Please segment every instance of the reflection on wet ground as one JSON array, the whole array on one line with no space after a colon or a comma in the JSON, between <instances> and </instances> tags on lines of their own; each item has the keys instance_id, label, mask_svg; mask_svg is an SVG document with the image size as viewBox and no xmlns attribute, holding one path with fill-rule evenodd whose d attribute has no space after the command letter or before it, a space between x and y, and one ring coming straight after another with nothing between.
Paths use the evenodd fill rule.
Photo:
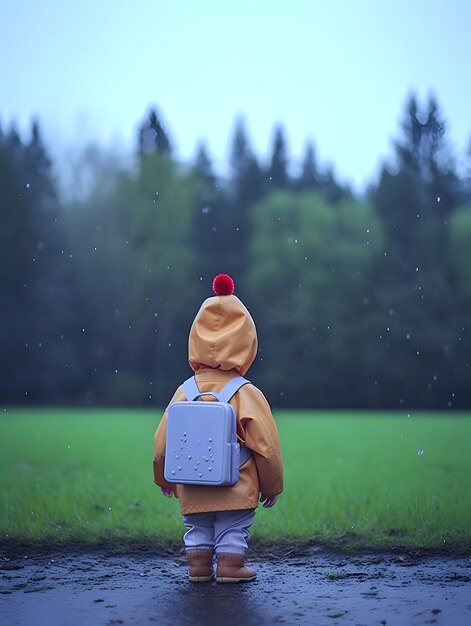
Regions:
<instances>
[{"instance_id":1,"label":"reflection on wet ground","mask_svg":"<svg viewBox=\"0 0 471 626\"><path fill-rule=\"evenodd\" d=\"M257 582L237 585L192 584L187 581L186 561L183 555L160 556L147 549L129 554L114 554L107 551L26 553L13 556L5 549L0 559L0 623L5 626L73 626L111 624L212 625L232 626L239 623L246 626L283 623L288 624L350 625L391 624L407 625L424 624L467 626L471 623L471 558L429 557L414 558L390 554L348 557L314 550L284 557L248 559L258 572Z\"/></svg>"}]
</instances>

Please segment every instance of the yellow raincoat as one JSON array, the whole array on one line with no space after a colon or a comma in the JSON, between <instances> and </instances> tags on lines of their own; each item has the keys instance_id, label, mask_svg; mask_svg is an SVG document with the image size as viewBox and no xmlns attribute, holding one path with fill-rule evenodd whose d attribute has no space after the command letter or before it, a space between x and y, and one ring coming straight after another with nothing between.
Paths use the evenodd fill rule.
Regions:
<instances>
[{"instance_id":1,"label":"yellow raincoat","mask_svg":"<svg viewBox=\"0 0 471 626\"><path fill-rule=\"evenodd\" d=\"M283 471L279 438L269 404L261 391L250 383L242 387L231 400L237 416L237 433L240 443L249 447L255 454L241 467L239 481L232 486L222 487L191 485L176 485L168 483L164 477L165 449L167 416L165 412L155 434L154 441L154 481L158 486L171 488L179 499L182 514L256 508L260 493L273 496L283 491ZM232 377L245 374L255 359L258 345L255 325L247 309L235 295L214 296L204 301L191 327L189 338L189 363L195 373L198 386L201 391L219 391ZM180 385L170 402L181 401L187 399ZM214 400L213 396L207 396L204 401Z\"/></svg>"}]
</instances>

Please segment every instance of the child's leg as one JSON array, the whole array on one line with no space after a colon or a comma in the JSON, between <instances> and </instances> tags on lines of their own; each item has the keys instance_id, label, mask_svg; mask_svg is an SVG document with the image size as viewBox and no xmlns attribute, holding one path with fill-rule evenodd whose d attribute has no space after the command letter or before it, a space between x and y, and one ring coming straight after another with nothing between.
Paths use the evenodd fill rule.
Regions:
<instances>
[{"instance_id":1,"label":"child's leg","mask_svg":"<svg viewBox=\"0 0 471 626\"><path fill-rule=\"evenodd\" d=\"M253 522L255 511L254 509L218 512L216 516L215 529L215 546L218 565L216 579L218 583L250 582L256 578L256 572L244 566L247 542L250 537L249 529Z\"/></svg>"},{"instance_id":2,"label":"child's leg","mask_svg":"<svg viewBox=\"0 0 471 626\"><path fill-rule=\"evenodd\" d=\"M246 510L224 511L216 513L216 519L214 525L214 532L216 553L222 553L244 555L248 545L247 543L250 537L249 529L253 522L255 514L255 509L244 509Z\"/></svg>"},{"instance_id":3,"label":"child's leg","mask_svg":"<svg viewBox=\"0 0 471 626\"><path fill-rule=\"evenodd\" d=\"M215 513L198 513L183 515L183 522L190 529L184 534L184 539L187 555L189 567L189 578L190 582L209 582L213 577L214 525Z\"/></svg>"},{"instance_id":4,"label":"child's leg","mask_svg":"<svg viewBox=\"0 0 471 626\"><path fill-rule=\"evenodd\" d=\"M184 538L185 547L187 552L196 550L203 551L214 551L214 526L216 515L215 513L210 512L208 513L196 513L183 515L183 522L189 530L185 533Z\"/></svg>"}]
</instances>

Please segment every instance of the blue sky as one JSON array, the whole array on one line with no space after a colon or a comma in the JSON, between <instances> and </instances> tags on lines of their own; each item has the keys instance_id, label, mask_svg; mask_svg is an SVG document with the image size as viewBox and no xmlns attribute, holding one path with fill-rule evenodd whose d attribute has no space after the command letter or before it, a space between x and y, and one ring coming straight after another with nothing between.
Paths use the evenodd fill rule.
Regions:
<instances>
[{"instance_id":1,"label":"blue sky","mask_svg":"<svg viewBox=\"0 0 471 626\"><path fill-rule=\"evenodd\" d=\"M406 97L414 90L424 102L430 91L437 95L458 157L463 155L471 137L471 90L469 82L471 3L466 0L315 0L268 1L164 0L0 0L0 123L5 129L14 120L21 129L28 129L31 116L38 116L54 156L58 157L73 145L83 145L92 140L131 151L134 147L137 126L150 106L158 106L178 154L183 160L192 156L198 140L206 140L217 169L224 171L236 115L244 116L255 151L264 159L269 153L274 123L281 122L286 129L292 161L299 162L307 138L314 140L321 161L334 163L338 175L360 187L376 173L379 160L391 154L392 140L397 136Z\"/></svg>"}]
</instances>

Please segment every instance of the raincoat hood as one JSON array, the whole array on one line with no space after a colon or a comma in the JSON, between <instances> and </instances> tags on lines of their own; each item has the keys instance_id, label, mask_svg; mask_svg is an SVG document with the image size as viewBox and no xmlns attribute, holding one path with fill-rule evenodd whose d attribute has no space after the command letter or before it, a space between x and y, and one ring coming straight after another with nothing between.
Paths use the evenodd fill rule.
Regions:
<instances>
[{"instance_id":1,"label":"raincoat hood","mask_svg":"<svg viewBox=\"0 0 471 626\"><path fill-rule=\"evenodd\" d=\"M242 302L234 295L219 295L206 299L201 306L190 329L189 340L189 365L195 371L208 367L221 370L236 370L240 375L244 375L252 364L257 354L258 344L256 328L253 320L249 312Z\"/></svg>"}]
</instances>

